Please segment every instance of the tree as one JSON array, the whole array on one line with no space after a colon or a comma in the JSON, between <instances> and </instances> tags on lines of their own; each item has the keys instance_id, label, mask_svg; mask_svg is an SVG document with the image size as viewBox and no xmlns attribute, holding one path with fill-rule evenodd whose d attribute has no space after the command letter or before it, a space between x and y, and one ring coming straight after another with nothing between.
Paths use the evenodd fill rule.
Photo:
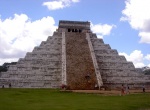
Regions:
<instances>
[{"instance_id":1,"label":"tree","mask_svg":"<svg viewBox=\"0 0 150 110\"><path fill-rule=\"evenodd\" d=\"M13 62L9 63L5 63L1 66L0 67L0 72L6 72L8 69L10 65L16 65L17 62Z\"/></svg>"}]
</instances>

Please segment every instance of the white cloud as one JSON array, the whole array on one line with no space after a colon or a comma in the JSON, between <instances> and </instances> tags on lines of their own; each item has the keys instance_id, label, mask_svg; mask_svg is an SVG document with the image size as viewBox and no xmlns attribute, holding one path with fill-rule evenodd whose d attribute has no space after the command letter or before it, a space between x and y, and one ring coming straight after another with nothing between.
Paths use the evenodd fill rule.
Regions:
<instances>
[{"instance_id":1,"label":"white cloud","mask_svg":"<svg viewBox=\"0 0 150 110\"><path fill-rule=\"evenodd\" d=\"M103 38L103 36L108 35L110 34L113 27L117 27L115 25L101 24L97 24L95 25L91 23L91 31L92 29L93 33L96 33L98 38Z\"/></svg>"},{"instance_id":2,"label":"white cloud","mask_svg":"<svg viewBox=\"0 0 150 110\"><path fill-rule=\"evenodd\" d=\"M139 31L139 35L141 38L140 42L143 43L150 43L150 11L149 13L150 7L150 0L126 0L126 3L125 1L126 6L124 10L122 12L123 16L124 15L121 19L121 21L128 21L132 28L137 30Z\"/></svg>"},{"instance_id":3,"label":"white cloud","mask_svg":"<svg viewBox=\"0 0 150 110\"><path fill-rule=\"evenodd\" d=\"M149 43L150 45L150 32L140 32L139 34L140 38L141 36L140 43Z\"/></svg>"},{"instance_id":4,"label":"white cloud","mask_svg":"<svg viewBox=\"0 0 150 110\"><path fill-rule=\"evenodd\" d=\"M43 6L47 6L48 9L51 10L64 9L62 8L68 7L72 4L70 3L76 3L80 1L78 0L56 0L54 1L45 2L44 1Z\"/></svg>"},{"instance_id":5,"label":"white cloud","mask_svg":"<svg viewBox=\"0 0 150 110\"><path fill-rule=\"evenodd\" d=\"M44 2L43 4L45 7L46 5L48 9L51 10L61 9L68 6L67 4L63 4L62 1L54 1L50 2Z\"/></svg>"},{"instance_id":6,"label":"white cloud","mask_svg":"<svg viewBox=\"0 0 150 110\"><path fill-rule=\"evenodd\" d=\"M103 36L101 35L97 35L97 38L99 38L103 39Z\"/></svg>"},{"instance_id":7,"label":"white cloud","mask_svg":"<svg viewBox=\"0 0 150 110\"><path fill-rule=\"evenodd\" d=\"M144 62L144 56L140 50L135 50L129 55L128 55L125 53L119 53L119 55L124 55L127 60L128 61L132 61L134 65L136 68L143 67L146 65L142 62Z\"/></svg>"},{"instance_id":8,"label":"white cloud","mask_svg":"<svg viewBox=\"0 0 150 110\"><path fill-rule=\"evenodd\" d=\"M150 62L150 54L147 54L145 57L145 59L149 60Z\"/></svg>"},{"instance_id":9,"label":"white cloud","mask_svg":"<svg viewBox=\"0 0 150 110\"><path fill-rule=\"evenodd\" d=\"M13 18L8 18L4 20L1 20L0 18L0 65L4 63L5 61L10 62L15 60L21 57L24 57L25 53L32 50L34 46L39 45L41 41L46 40L49 35L52 35L53 32L56 28L56 26L54 26L55 22L53 18L48 16L49 17L43 17L42 19L34 21L31 21L27 15L23 14L20 15L16 14L15 14Z\"/></svg>"},{"instance_id":10,"label":"white cloud","mask_svg":"<svg viewBox=\"0 0 150 110\"><path fill-rule=\"evenodd\" d=\"M145 66L145 64L143 63L136 63L135 66L136 68L140 68Z\"/></svg>"},{"instance_id":11,"label":"white cloud","mask_svg":"<svg viewBox=\"0 0 150 110\"><path fill-rule=\"evenodd\" d=\"M79 2L81 0L72 0L72 2Z\"/></svg>"}]
</instances>

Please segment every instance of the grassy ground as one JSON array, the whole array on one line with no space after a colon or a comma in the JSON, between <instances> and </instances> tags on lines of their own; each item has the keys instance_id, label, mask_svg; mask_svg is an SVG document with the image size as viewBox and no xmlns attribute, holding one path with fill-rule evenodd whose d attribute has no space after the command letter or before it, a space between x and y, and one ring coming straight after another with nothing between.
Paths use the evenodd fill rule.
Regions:
<instances>
[{"instance_id":1,"label":"grassy ground","mask_svg":"<svg viewBox=\"0 0 150 110\"><path fill-rule=\"evenodd\" d=\"M150 110L150 93L146 93L142 94L143 93L136 94L132 94L124 96L118 96L120 95L112 96L106 96L98 94L88 94L82 93L62 92L58 91L60 90L40 89L0 89L0 110Z\"/></svg>"}]
</instances>

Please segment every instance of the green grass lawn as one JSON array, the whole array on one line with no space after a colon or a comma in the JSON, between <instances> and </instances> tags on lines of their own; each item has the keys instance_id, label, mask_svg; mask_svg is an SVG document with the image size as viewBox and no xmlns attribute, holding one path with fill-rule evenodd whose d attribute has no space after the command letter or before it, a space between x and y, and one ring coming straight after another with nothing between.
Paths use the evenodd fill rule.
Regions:
<instances>
[{"instance_id":1,"label":"green grass lawn","mask_svg":"<svg viewBox=\"0 0 150 110\"><path fill-rule=\"evenodd\" d=\"M140 94L135 94L123 96L106 96L98 94L86 94L82 93L62 92L58 91L60 90L42 89L0 89L0 110L147 110L149 109L150 110L150 93Z\"/></svg>"}]
</instances>

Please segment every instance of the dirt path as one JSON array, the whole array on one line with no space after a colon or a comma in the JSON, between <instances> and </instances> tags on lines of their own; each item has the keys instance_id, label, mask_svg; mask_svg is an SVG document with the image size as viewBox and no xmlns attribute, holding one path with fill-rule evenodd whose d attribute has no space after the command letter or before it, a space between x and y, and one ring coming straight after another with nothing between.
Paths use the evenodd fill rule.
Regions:
<instances>
[{"instance_id":1,"label":"dirt path","mask_svg":"<svg viewBox=\"0 0 150 110\"><path fill-rule=\"evenodd\" d=\"M67 91L79 93L90 93L93 94L91 93L96 94L111 95L120 95L121 93L121 91L115 90L108 91L102 90L65 90ZM142 93L142 90L130 90L130 94ZM150 93L150 90L146 90L146 93Z\"/></svg>"}]
</instances>

